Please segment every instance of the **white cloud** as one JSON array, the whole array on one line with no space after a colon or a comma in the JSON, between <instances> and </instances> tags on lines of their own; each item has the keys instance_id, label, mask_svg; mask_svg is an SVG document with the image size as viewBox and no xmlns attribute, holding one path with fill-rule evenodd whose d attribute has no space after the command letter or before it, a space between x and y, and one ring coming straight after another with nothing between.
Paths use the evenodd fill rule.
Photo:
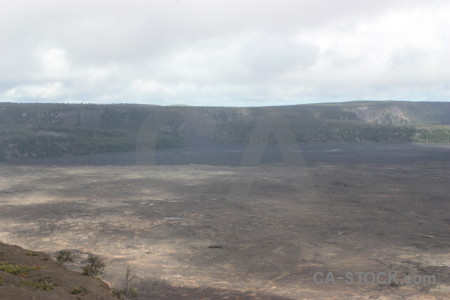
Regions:
<instances>
[{"instance_id":1,"label":"white cloud","mask_svg":"<svg viewBox=\"0 0 450 300\"><path fill-rule=\"evenodd\" d=\"M448 55L450 47L450 3L443 1L368 1L352 0L332 1L280 0L213 1L201 0L158 1L66 1L46 0L37 2L21 0L4 4L0 16L0 101L29 101L134 102L158 104L181 103L203 105L265 105L367 99L445 100L450 97L450 59Z\"/></svg>"},{"instance_id":2,"label":"white cloud","mask_svg":"<svg viewBox=\"0 0 450 300\"><path fill-rule=\"evenodd\" d=\"M59 82L48 82L50 83L38 84L34 84L18 85L10 89L5 92L5 96L10 99L16 100L27 99L39 99L46 100L57 99L64 96L65 92L64 88L63 83Z\"/></svg>"},{"instance_id":3,"label":"white cloud","mask_svg":"<svg viewBox=\"0 0 450 300\"><path fill-rule=\"evenodd\" d=\"M66 59L64 50L56 48L52 48L48 49L39 49L36 53L36 61L40 63L39 73L34 76L37 80L43 80L47 79L51 80L58 79L65 79L69 74L69 65Z\"/></svg>"}]
</instances>

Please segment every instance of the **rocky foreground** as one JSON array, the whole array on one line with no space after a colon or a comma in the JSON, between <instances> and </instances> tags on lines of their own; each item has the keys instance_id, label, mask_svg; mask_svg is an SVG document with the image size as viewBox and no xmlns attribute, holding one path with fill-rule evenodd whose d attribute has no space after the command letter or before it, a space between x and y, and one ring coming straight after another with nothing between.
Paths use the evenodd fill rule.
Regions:
<instances>
[{"instance_id":1,"label":"rocky foreground","mask_svg":"<svg viewBox=\"0 0 450 300\"><path fill-rule=\"evenodd\" d=\"M86 300L91 299L102 300L117 299L106 283L97 278L86 276L80 273L68 270L51 259L48 254L26 250L16 246L10 245L0 242L0 299L3 300L48 300L81 299Z\"/></svg>"}]
</instances>

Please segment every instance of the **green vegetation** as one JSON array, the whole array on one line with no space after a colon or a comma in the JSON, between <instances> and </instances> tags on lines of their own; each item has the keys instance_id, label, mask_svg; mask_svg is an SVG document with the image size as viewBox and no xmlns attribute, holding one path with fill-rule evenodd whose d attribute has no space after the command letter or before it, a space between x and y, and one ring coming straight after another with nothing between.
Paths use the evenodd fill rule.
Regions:
<instances>
[{"instance_id":1,"label":"green vegetation","mask_svg":"<svg viewBox=\"0 0 450 300\"><path fill-rule=\"evenodd\" d=\"M88 289L86 287L82 286L77 286L79 287L76 287L72 290L69 292L74 295L82 294L86 294L88 293Z\"/></svg>"},{"instance_id":2,"label":"green vegetation","mask_svg":"<svg viewBox=\"0 0 450 300\"><path fill-rule=\"evenodd\" d=\"M123 283L121 288L113 290L113 293L120 299L133 299L138 297L138 294L136 289L132 284L136 277L134 273L134 267L127 266Z\"/></svg>"},{"instance_id":3,"label":"green vegetation","mask_svg":"<svg viewBox=\"0 0 450 300\"><path fill-rule=\"evenodd\" d=\"M89 276L95 276L99 275L104 273L103 272L105 267L105 263L97 256L93 255L89 255L88 260L88 265L81 267L82 271L83 274Z\"/></svg>"},{"instance_id":4,"label":"green vegetation","mask_svg":"<svg viewBox=\"0 0 450 300\"><path fill-rule=\"evenodd\" d=\"M54 289L55 285L54 283L50 281L51 277L49 276L42 276L36 281L25 281L24 280L23 285L33 287L42 291L49 291Z\"/></svg>"},{"instance_id":5,"label":"green vegetation","mask_svg":"<svg viewBox=\"0 0 450 300\"><path fill-rule=\"evenodd\" d=\"M27 274L31 271L35 271L40 269L41 268L40 266L36 266L20 265L13 263L0 263L0 271L2 271L15 275L25 275Z\"/></svg>"},{"instance_id":6,"label":"green vegetation","mask_svg":"<svg viewBox=\"0 0 450 300\"><path fill-rule=\"evenodd\" d=\"M24 104L0 103L0 160L87 154L92 153L138 151L151 149L180 148L202 141L208 141L214 143L246 143L251 140L266 142L270 139L303 142L326 142L330 141L345 142L395 142L450 143L450 103L414 102L389 101L383 102L356 102L301 105L281 107L246 108L202 107L165 107L145 105L98 105L52 104ZM266 136L272 131L276 131L273 137Z\"/></svg>"},{"instance_id":7,"label":"green vegetation","mask_svg":"<svg viewBox=\"0 0 450 300\"><path fill-rule=\"evenodd\" d=\"M113 290L114 295L118 297L120 299L133 299L138 297L138 295L137 290L133 287L127 287L129 288L124 288L116 290Z\"/></svg>"},{"instance_id":8,"label":"green vegetation","mask_svg":"<svg viewBox=\"0 0 450 300\"><path fill-rule=\"evenodd\" d=\"M240 122L236 124L232 123L222 125L216 133L211 139L214 143L247 143L248 141L265 143L270 142L340 142L386 142L390 141L401 142L411 142L415 140L417 130L411 126L401 125L396 126L383 124L361 123L349 121L301 122L303 121L292 121L281 128L271 127L269 124L261 128L251 122L246 123Z\"/></svg>"},{"instance_id":9,"label":"green vegetation","mask_svg":"<svg viewBox=\"0 0 450 300\"><path fill-rule=\"evenodd\" d=\"M183 147L185 143L179 127L182 122L179 118L178 114L163 108L157 108L150 106L122 105L69 105L47 104L22 104L0 103L0 160L23 158L62 156L66 154L79 155L93 153L129 151L137 150L137 141L141 141L138 150L146 150L146 148L172 148Z\"/></svg>"},{"instance_id":10,"label":"green vegetation","mask_svg":"<svg viewBox=\"0 0 450 300\"><path fill-rule=\"evenodd\" d=\"M418 128L417 133L416 141L418 142L425 143L450 143L450 126L434 126L432 127L424 127Z\"/></svg>"},{"instance_id":11,"label":"green vegetation","mask_svg":"<svg viewBox=\"0 0 450 300\"><path fill-rule=\"evenodd\" d=\"M56 259L58 264L64 264L66 262L72 262L74 261L72 255L73 254L69 251L62 250L57 253L57 255Z\"/></svg>"},{"instance_id":12,"label":"green vegetation","mask_svg":"<svg viewBox=\"0 0 450 300\"><path fill-rule=\"evenodd\" d=\"M113 294L113 290L100 280L93 277L88 278L79 273L70 271L57 265L55 261L49 261L40 266L38 262L46 258L51 259L48 254L22 249L19 247L5 244L0 241L0 298L3 299L4 286L6 286L8 299L13 299L27 297L36 297L52 299L68 298L79 299L89 298L96 299L117 299ZM89 264L85 269L87 275L95 276L95 274L101 274L104 268L104 264L98 257L89 256ZM61 255L61 263L71 257L70 251L59 251Z\"/></svg>"},{"instance_id":13,"label":"green vegetation","mask_svg":"<svg viewBox=\"0 0 450 300\"><path fill-rule=\"evenodd\" d=\"M343 142L361 142L365 141L372 142L390 142L394 141L399 142L409 142L413 141L416 130L410 126L381 124L363 123L344 121L331 121L329 122L307 124L299 124L295 129L296 137L298 142L324 142L328 141Z\"/></svg>"}]
</instances>

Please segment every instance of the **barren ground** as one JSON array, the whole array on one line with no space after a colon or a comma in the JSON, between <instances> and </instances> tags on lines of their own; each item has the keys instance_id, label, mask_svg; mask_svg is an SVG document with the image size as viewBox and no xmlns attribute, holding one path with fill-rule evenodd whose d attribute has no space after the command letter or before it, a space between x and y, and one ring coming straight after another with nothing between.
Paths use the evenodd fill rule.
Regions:
<instances>
[{"instance_id":1,"label":"barren ground","mask_svg":"<svg viewBox=\"0 0 450 300\"><path fill-rule=\"evenodd\" d=\"M450 202L448 197L450 178L450 145L376 144L307 144L297 148L292 146L269 147L261 158L262 148L247 148L247 152L238 146L162 151L155 154L112 154L19 161L0 165L0 241L40 251L52 252L63 249L71 249L77 253L78 261L68 267L75 269L88 252L103 256L108 266L103 279L113 285L120 283L126 264L135 266L139 278L136 282L142 299L448 299L450 294ZM347 272L399 272L400 285L357 282L350 284L337 280L335 284L318 284L312 279L316 272L332 272L336 276L342 276ZM408 284L405 279L407 275L435 275L436 283Z\"/></svg>"}]
</instances>

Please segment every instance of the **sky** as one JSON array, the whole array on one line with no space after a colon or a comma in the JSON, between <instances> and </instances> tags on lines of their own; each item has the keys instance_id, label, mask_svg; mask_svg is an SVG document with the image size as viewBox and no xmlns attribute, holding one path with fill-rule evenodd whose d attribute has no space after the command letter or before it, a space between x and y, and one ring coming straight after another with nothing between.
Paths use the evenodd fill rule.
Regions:
<instances>
[{"instance_id":1,"label":"sky","mask_svg":"<svg viewBox=\"0 0 450 300\"><path fill-rule=\"evenodd\" d=\"M260 106L362 100L450 101L450 1L428 0L313 0L122 0L71 1L61 0L2 1L0 12L0 102L122 103L135 103L167 105L238 106Z\"/></svg>"}]
</instances>

